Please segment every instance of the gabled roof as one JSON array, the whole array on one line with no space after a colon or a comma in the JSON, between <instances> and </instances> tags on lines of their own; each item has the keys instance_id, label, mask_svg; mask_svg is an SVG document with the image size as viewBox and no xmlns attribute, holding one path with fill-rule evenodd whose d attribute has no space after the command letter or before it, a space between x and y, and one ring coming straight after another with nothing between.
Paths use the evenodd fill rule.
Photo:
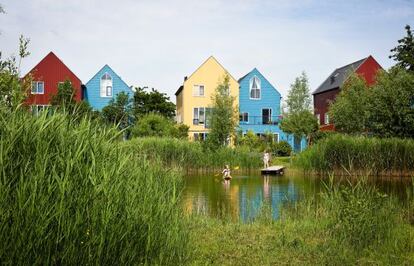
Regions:
<instances>
[{"instance_id":1,"label":"gabled roof","mask_svg":"<svg viewBox=\"0 0 414 266\"><path fill-rule=\"evenodd\" d=\"M239 83L248 76L252 73L255 72L257 72L261 77L262 78L267 81L276 92L280 94L280 93L276 88L257 68L255 68L249 72L245 75L241 77L238 81L238 83Z\"/></svg>"},{"instance_id":2,"label":"gabled roof","mask_svg":"<svg viewBox=\"0 0 414 266\"><path fill-rule=\"evenodd\" d=\"M368 58L368 57L362 59L334 70L329 76L312 94L316 94L331 90L337 88L341 87L350 74L356 71Z\"/></svg>"},{"instance_id":3,"label":"gabled roof","mask_svg":"<svg viewBox=\"0 0 414 266\"><path fill-rule=\"evenodd\" d=\"M80 81L78 82L82 81L76 76L78 75L74 74L72 70L59 58L56 54L51 51L30 70L25 76L26 76L30 73L31 73L37 69L39 65L40 65L44 62L48 60L54 60L56 61L67 69L67 71L71 73L75 77Z\"/></svg>"},{"instance_id":4,"label":"gabled roof","mask_svg":"<svg viewBox=\"0 0 414 266\"><path fill-rule=\"evenodd\" d=\"M190 79L202 66L208 62L208 61L213 60L221 67L222 67L229 76L231 78L236 81L237 81L230 73L224 66L219 63L217 59L213 56L211 56L205 60L192 74L185 79L186 80ZM183 86L180 86L178 90L177 90L175 94L177 97L179 93L180 94L183 89Z\"/></svg>"},{"instance_id":5,"label":"gabled roof","mask_svg":"<svg viewBox=\"0 0 414 266\"><path fill-rule=\"evenodd\" d=\"M125 81L123 81L121 77L107 64L106 64L86 83L86 85L94 79L95 79L100 72L106 68L107 68L120 79L122 83L132 91L131 87L127 85Z\"/></svg>"}]
</instances>

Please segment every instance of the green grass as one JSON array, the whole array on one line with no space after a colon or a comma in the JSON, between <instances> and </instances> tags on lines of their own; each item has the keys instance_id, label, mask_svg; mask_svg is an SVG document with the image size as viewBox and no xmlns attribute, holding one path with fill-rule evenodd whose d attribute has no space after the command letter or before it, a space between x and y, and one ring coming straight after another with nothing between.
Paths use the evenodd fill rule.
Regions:
<instances>
[{"instance_id":1,"label":"green grass","mask_svg":"<svg viewBox=\"0 0 414 266\"><path fill-rule=\"evenodd\" d=\"M87 121L76 122L63 115L43 116L36 118L24 112L0 113L0 243L0 260L2 264L18 265L35 264L90 264L119 265L142 264L170 264L183 263L189 255L188 242L188 232L185 228L179 203L180 193L182 187L180 174L174 169L166 168L154 158L150 161L133 155L121 148L118 141L119 133L113 129L104 129Z\"/></svg>"},{"instance_id":2,"label":"green grass","mask_svg":"<svg viewBox=\"0 0 414 266\"><path fill-rule=\"evenodd\" d=\"M324 139L297 156L296 165L304 170L316 172L321 174L333 172L337 175L383 175L410 176L414 175L414 140L410 139L400 139L394 138L384 139L364 137L355 137L338 134L335 134Z\"/></svg>"}]
</instances>

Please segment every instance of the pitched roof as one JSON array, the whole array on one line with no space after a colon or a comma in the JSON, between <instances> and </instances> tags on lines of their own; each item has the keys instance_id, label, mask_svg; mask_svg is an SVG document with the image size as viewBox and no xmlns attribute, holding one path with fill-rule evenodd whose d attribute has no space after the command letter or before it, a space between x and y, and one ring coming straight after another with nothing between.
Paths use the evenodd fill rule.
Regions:
<instances>
[{"instance_id":1,"label":"pitched roof","mask_svg":"<svg viewBox=\"0 0 414 266\"><path fill-rule=\"evenodd\" d=\"M236 81L237 81L230 73L226 68L224 68L223 64L222 66L214 56L211 56L205 60L191 75L185 78L185 80L189 79L192 76L205 64L210 60L214 60L220 67L224 69L224 70L229 76L231 78ZM178 90L176 91L175 95L177 96L183 90L183 86L180 86Z\"/></svg>"},{"instance_id":2,"label":"pitched roof","mask_svg":"<svg viewBox=\"0 0 414 266\"><path fill-rule=\"evenodd\" d=\"M266 80L275 91L280 94L280 93L266 77L255 67L255 68L240 78L239 77L238 83L240 84L243 79L244 79L251 74L251 73L256 72L260 75L262 79Z\"/></svg>"},{"instance_id":3,"label":"pitched roof","mask_svg":"<svg viewBox=\"0 0 414 266\"><path fill-rule=\"evenodd\" d=\"M108 69L116 75L124 85L124 86L128 87L131 91L133 91L131 87L127 84L126 83L111 67L107 64L105 64L93 77L85 84L87 85L94 79L95 79L98 74L105 69Z\"/></svg>"},{"instance_id":4,"label":"pitched roof","mask_svg":"<svg viewBox=\"0 0 414 266\"><path fill-rule=\"evenodd\" d=\"M329 76L312 94L316 94L320 93L333 89L341 87L350 74L356 71L368 57L362 59L334 70Z\"/></svg>"}]
</instances>

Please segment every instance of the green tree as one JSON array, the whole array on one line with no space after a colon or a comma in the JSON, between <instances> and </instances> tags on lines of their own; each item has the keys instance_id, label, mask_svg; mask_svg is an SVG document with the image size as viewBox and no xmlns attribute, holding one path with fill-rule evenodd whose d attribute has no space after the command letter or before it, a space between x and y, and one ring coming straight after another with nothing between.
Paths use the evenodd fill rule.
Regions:
<instances>
[{"instance_id":1,"label":"green tree","mask_svg":"<svg viewBox=\"0 0 414 266\"><path fill-rule=\"evenodd\" d=\"M116 124L120 129L124 129L130 126L132 121L131 116L131 101L127 93L123 92L117 94L116 98L111 100L108 105L103 108L102 113L102 117L105 122L111 124Z\"/></svg>"},{"instance_id":2,"label":"green tree","mask_svg":"<svg viewBox=\"0 0 414 266\"><path fill-rule=\"evenodd\" d=\"M75 95L75 90L72 85L70 80L67 79L62 83L59 84L57 94L53 95L51 98L51 105L58 109L63 109L69 112L70 113L72 113L74 109L76 104Z\"/></svg>"},{"instance_id":3,"label":"green tree","mask_svg":"<svg viewBox=\"0 0 414 266\"><path fill-rule=\"evenodd\" d=\"M291 85L286 102L288 111L283 116L280 126L283 131L289 134L293 134L297 138L301 138L306 137L308 140L308 144L310 141L310 135L314 132L318 130L318 125L317 120L310 110L311 110L311 101L309 89L308 80L305 72L302 72L301 76L295 79L294 83Z\"/></svg>"},{"instance_id":4,"label":"green tree","mask_svg":"<svg viewBox=\"0 0 414 266\"><path fill-rule=\"evenodd\" d=\"M156 113L151 113L141 117L136 124L132 129L132 137L146 137L150 136L163 137L171 137L176 138L183 139L188 137L188 131L189 127L182 124L178 125L174 123L171 119L166 118L166 117Z\"/></svg>"},{"instance_id":5,"label":"green tree","mask_svg":"<svg viewBox=\"0 0 414 266\"><path fill-rule=\"evenodd\" d=\"M171 102L169 97L164 93L159 92L153 88L150 92L146 92L144 88L137 87L135 91L133 99L133 110L134 116L138 119L144 115L151 113L158 113L168 118L173 118L175 114L175 104Z\"/></svg>"},{"instance_id":6,"label":"green tree","mask_svg":"<svg viewBox=\"0 0 414 266\"><path fill-rule=\"evenodd\" d=\"M364 79L356 74L355 75L351 75L345 83L341 91L333 103L330 104L329 110L329 114L337 131L350 134L360 134L366 131L368 108L369 90Z\"/></svg>"},{"instance_id":7,"label":"green tree","mask_svg":"<svg viewBox=\"0 0 414 266\"><path fill-rule=\"evenodd\" d=\"M234 107L235 97L230 95L230 77L226 74L222 82L217 85L215 92L212 96L212 104L213 104L210 117L209 119L211 129L207 139L207 142L210 147L215 148L228 144L230 139L234 134L236 123L237 111Z\"/></svg>"},{"instance_id":8,"label":"green tree","mask_svg":"<svg viewBox=\"0 0 414 266\"><path fill-rule=\"evenodd\" d=\"M368 103L368 117L367 119L369 131L375 135L381 137L407 137L412 138L414 135L414 75L413 75L403 68L396 67L387 72L381 72L377 77L377 82L370 90L370 95Z\"/></svg>"},{"instance_id":9,"label":"green tree","mask_svg":"<svg viewBox=\"0 0 414 266\"><path fill-rule=\"evenodd\" d=\"M413 33L411 30L409 25L406 25L407 36L399 40L398 41L398 46L390 50L393 54L388 57L393 59L397 62L396 66L404 68L412 72L414 72L414 40Z\"/></svg>"},{"instance_id":10,"label":"green tree","mask_svg":"<svg viewBox=\"0 0 414 266\"><path fill-rule=\"evenodd\" d=\"M27 93L31 90L31 76L29 75L23 80L20 79L20 66L22 60L30 55L28 51L28 45L30 41L29 39L25 38L21 35L19 39L19 61L17 64L17 59L14 55L6 59L2 59L2 55L0 51L0 107L5 108L9 110L13 110L19 107L24 101L27 97Z\"/></svg>"}]
</instances>

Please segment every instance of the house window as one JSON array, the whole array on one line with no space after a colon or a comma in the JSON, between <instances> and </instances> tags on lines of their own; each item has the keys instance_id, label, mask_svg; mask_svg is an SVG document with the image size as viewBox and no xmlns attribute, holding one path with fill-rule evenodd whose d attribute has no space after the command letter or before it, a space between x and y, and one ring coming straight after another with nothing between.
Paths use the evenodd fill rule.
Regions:
<instances>
[{"instance_id":1,"label":"house window","mask_svg":"<svg viewBox=\"0 0 414 266\"><path fill-rule=\"evenodd\" d=\"M263 110L262 108L262 124L271 124L272 120L272 109L268 108L264 108Z\"/></svg>"},{"instance_id":2,"label":"house window","mask_svg":"<svg viewBox=\"0 0 414 266\"><path fill-rule=\"evenodd\" d=\"M315 116L317 120L317 121L319 125L321 121L320 120L320 114L316 114Z\"/></svg>"},{"instance_id":3,"label":"house window","mask_svg":"<svg viewBox=\"0 0 414 266\"><path fill-rule=\"evenodd\" d=\"M194 140L197 141L205 141L207 139L208 135L208 133L200 132L202 133L194 133L193 136Z\"/></svg>"},{"instance_id":4,"label":"house window","mask_svg":"<svg viewBox=\"0 0 414 266\"><path fill-rule=\"evenodd\" d=\"M194 85L193 90L193 96L201 97L204 96L204 85Z\"/></svg>"},{"instance_id":5,"label":"house window","mask_svg":"<svg viewBox=\"0 0 414 266\"><path fill-rule=\"evenodd\" d=\"M32 84L31 94L44 94L44 82L42 81L33 81Z\"/></svg>"},{"instance_id":6,"label":"house window","mask_svg":"<svg viewBox=\"0 0 414 266\"><path fill-rule=\"evenodd\" d=\"M330 120L329 122L329 114L327 113L325 113L325 124L329 124Z\"/></svg>"},{"instance_id":7,"label":"house window","mask_svg":"<svg viewBox=\"0 0 414 266\"><path fill-rule=\"evenodd\" d=\"M255 76L254 77L250 79L250 98L253 99L260 99L261 97L261 84L259 79Z\"/></svg>"},{"instance_id":8,"label":"house window","mask_svg":"<svg viewBox=\"0 0 414 266\"><path fill-rule=\"evenodd\" d=\"M49 106L45 105L33 105L31 106L30 107L31 111L34 116L37 116Z\"/></svg>"},{"instance_id":9,"label":"house window","mask_svg":"<svg viewBox=\"0 0 414 266\"><path fill-rule=\"evenodd\" d=\"M240 113L239 117L239 121L242 122L248 123L249 121L248 113L246 112L242 112L244 113Z\"/></svg>"},{"instance_id":10,"label":"house window","mask_svg":"<svg viewBox=\"0 0 414 266\"><path fill-rule=\"evenodd\" d=\"M199 107L197 107L193 109L193 125L204 125L205 128L208 128L210 124L210 120L211 108Z\"/></svg>"},{"instance_id":11,"label":"house window","mask_svg":"<svg viewBox=\"0 0 414 266\"><path fill-rule=\"evenodd\" d=\"M277 143L279 142L279 134L278 133L274 133L274 142Z\"/></svg>"},{"instance_id":12,"label":"house window","mask_svg":"<svg viewBox=\"0 0 414 266\"><path fill-rule=\"evenodd\" d=\"M100 96L103 97L112 97L112 92L113 86L112 77L107 73L106 73L101 77L100 88Z\"/></svg>"}]
</instances>

